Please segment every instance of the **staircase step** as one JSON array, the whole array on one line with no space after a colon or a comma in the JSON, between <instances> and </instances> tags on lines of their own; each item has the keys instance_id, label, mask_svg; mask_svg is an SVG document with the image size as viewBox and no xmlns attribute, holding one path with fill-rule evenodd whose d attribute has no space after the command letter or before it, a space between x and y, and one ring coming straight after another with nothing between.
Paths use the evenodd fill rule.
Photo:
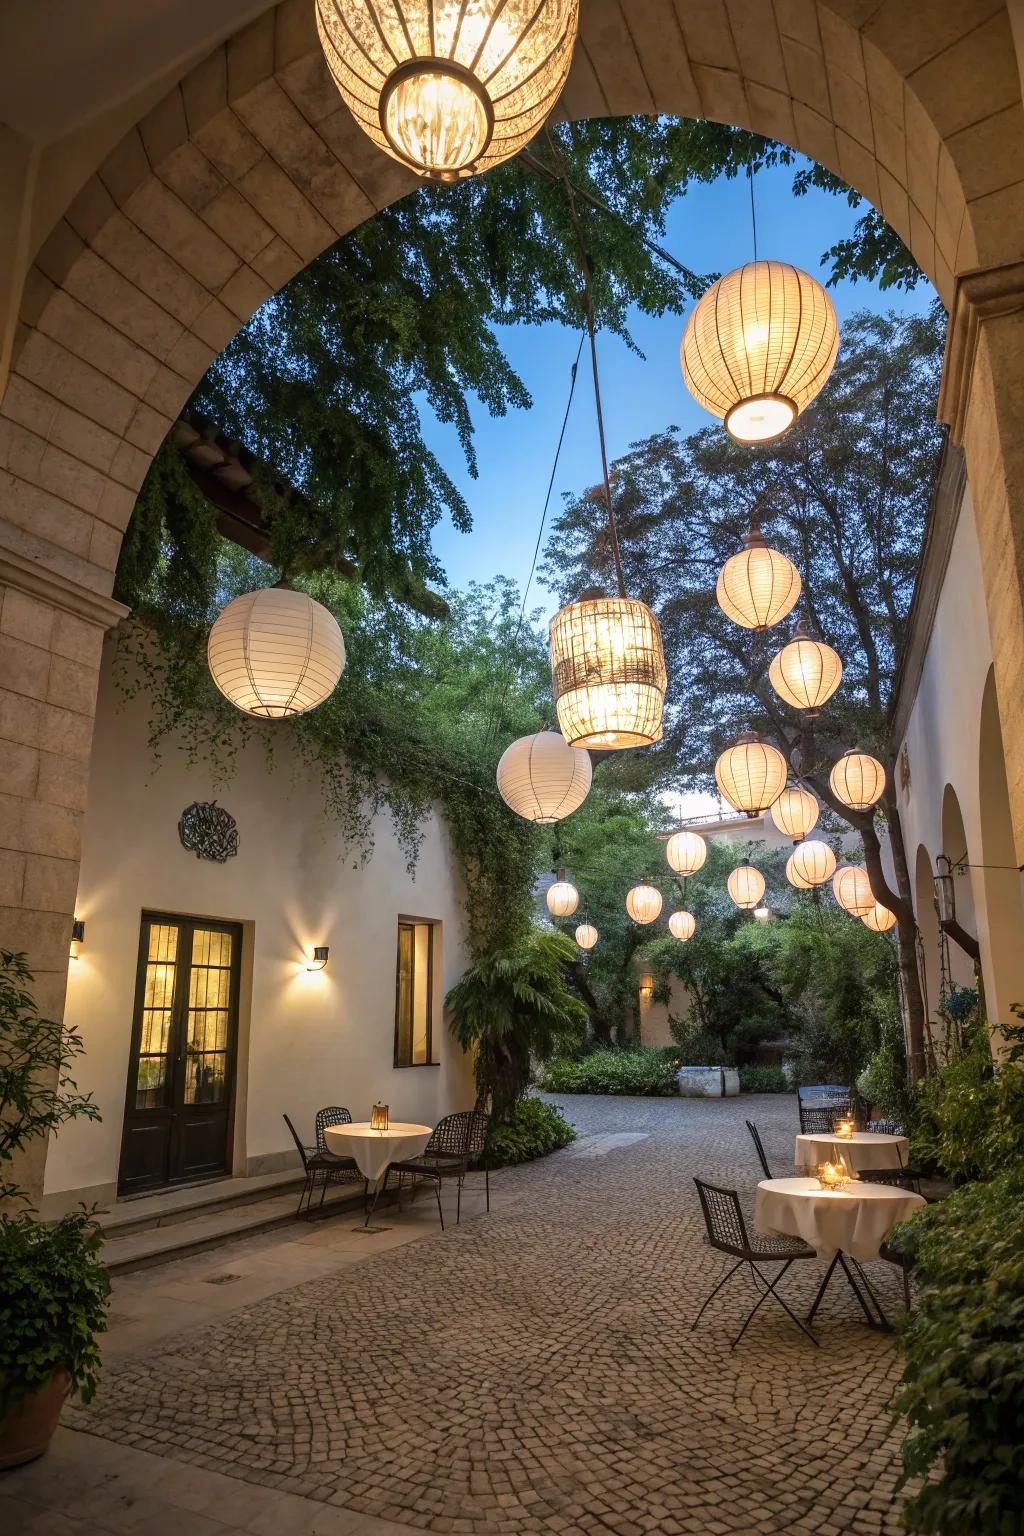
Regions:
<instances>
[{"instance_id":1,"label":"staircase step","mask_svg":"<svg viewBox=\"0 0 1024 1536\"><path fill-rule=\"evenodd\" d=\"M195 1216L263 1200L272 1195L293 1191L297 1193L303 1182L302 1170L291 1169L271 1174L248 1177L231 1177L208 1180L198 1184L171 1188L152 1194L129 1197L119 1201L100 1218L101 1227L109 1239L192 1220Z\"/></svg>"}]
</instances>

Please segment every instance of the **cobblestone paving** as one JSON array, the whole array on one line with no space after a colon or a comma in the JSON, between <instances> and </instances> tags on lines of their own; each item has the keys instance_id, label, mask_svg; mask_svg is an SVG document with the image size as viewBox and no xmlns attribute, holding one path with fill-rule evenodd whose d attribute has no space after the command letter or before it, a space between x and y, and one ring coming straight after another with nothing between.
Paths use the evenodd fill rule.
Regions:
<instances>
[{"instance_id":1,"label":"cobblestone paving","mask_svg":"<svg viewBox=\"0 0 1024 1536\"><path fill-rule=\"evenodd\" d=\"M898 1532L898 1444L885 1406L898 1370L893 1340L860 1326L850 1294L832 1286L818 1320L818 1350L775 1308L763 1308L735 1353L727 1347L754 1296L738 1275L691 1333L693 1314L729 1261L706 1249L692 1176L698 1173L752 1192L759 1173L743 1121L746 1113L759 1121L775 1171L790 1172L796 1116L791 1098L731 1101L563 1098L583 1140L552 1159L501 1175L504 1208L340 1273L316 1279L109 1367L95 1403L68 1416L75 1427L131 1446L353 1510L434 1531L500 1536L532 1532L666 1533L878 1536ZM791 1271L783 1285L788 1301L806 1312L822 1267L810 1262ZM872 1277L891 1312L899 1310L896 1276L879 1262Z\"/></svg>"}]
</instances>

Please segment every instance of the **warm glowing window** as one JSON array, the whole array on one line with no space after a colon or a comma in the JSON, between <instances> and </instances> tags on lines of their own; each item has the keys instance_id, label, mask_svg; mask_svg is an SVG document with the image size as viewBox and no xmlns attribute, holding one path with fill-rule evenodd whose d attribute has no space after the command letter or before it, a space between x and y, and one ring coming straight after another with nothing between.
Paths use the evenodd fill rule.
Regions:
<instances>
[{"instance_id":1,"label":"warm glowing window","mask_svg":"<svg viewBox=\"0 0 1024 1536\"><path fill-rule=\"evenodd\" d=\"M436 923L404 919L399 922L396 1008L395 1065L399 1067L430 1064L432 1060L432 1021Z\"/></svg>"}]
</instances>

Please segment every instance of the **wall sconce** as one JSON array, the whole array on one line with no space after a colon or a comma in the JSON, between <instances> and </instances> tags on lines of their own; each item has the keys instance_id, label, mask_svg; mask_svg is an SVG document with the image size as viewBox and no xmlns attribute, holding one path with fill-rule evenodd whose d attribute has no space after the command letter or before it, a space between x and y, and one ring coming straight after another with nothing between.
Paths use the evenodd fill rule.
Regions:
<instances>
[{"instance_id":1,"label":"wall sconce","mask_svg":"<svg viewBox=\"0 0 1024 1536\"><path fill-rule=\"evenodd\" d=\"M944 853L936 858L936 873L934 880L940 923L952 922L956 920L954 879L952 871L952 862Z\"/></svg>"},{"instance_id":2,"label":"wall sconce","mask_svg":"<svg viewBox=\"0 0 1024 1536\"><path fill-rule=\"evenodd\" d=\"M639 984L639 994L641 999L649 1001L653 995L654 989L654 976L650 974L645 974L640 977Z\"/></svg>"},{"instance_id":3,"label":"wall sconce","mask_svg":"<svg viewBox=\"0 0 1024 1536\"><path fill-rule=\"evenodd\" d=\"M313 948L306 957L306 971L321 971L326 967L329 957L329 946L321 945Z\"/></svg>"},{"instance_id":4,"label":"wall sconce","mask_svg":"<svg viewBox=\"0 0 1024 1536\"><path fill-rule=\"evenodd\" d=\"M70 959L79 960L80 946L84 942L85 928L84 920L74 919L72 924L70 948Z\"/></svg>"}]
</instances>

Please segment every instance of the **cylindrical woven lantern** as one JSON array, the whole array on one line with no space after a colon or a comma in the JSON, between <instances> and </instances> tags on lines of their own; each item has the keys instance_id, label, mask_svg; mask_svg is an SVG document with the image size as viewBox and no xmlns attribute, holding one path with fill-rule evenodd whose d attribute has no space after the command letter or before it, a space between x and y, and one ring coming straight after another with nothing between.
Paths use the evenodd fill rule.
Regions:
<instances>
[{"instance_id":1,"label":"cylindrical woven lantern","mask_svg":"<svg viewBox=\"0 0 1024 1536\"><path fill-rule=\"evenodd\" d=\"M744 909L752 909L758 906L765 892L765 881L763 876L754 866L744 865L738 867L731 872L727 881L728 893L737 906Z\"/></svg>"},{"instance_id":2,"label":"cylindrical woven lantern","mask_svg":"<svg viewBox=\"0 0 1024 1536\"><path fill-rule=\"evenodd\" d=\"M758 529L753 527L745 537L743 549L728 559L720 571L716 587L716 600L727 617L742 627L761 632L778 624L792 609L801 593L801 578L795 566L780 552L768 547Z\"/></svg>"},{"instance_id":3,"label":"cylindrical woven lantern","mask_svg":"<svg viewBox=\"0 0 1024 1536\"><path fill-rule=\"evenodd\" d=\"M840 657L832 648L810 635L801 623L797 628L793 638L772 660L769 667L769 682L782 700L796 709L817 713L825 702L835 693L842 680L843 668Z\"/></svg>"},{"instance_id":4,"label":"cylindrical woven lantern","mask_svg":"<svg viewBox=\"0 0 1024 1536\"><path fill-rule=\"evenodd\" d=\"M871 909L861 914L861 921L871 930L882 934L892 929L897 923L896 915L881 903L876 901Z\"/></svg>"},{"instance_id":5,"label":"cylindrical woven lantern","mask_svg":"<svg viewBox=\"0 0 1024 1536\"><path fill-rule=\"evenodd\" d=\"M715 778L722 795L733 808L752 817L760 815L776 800L786 784L787 770L786 759L778 749L761 740L756 733L749 733L738 738L736 743L720 755L715 766Z\"/></svg>"},{"instance_id":6,"label":"cylindrical woven lantern","mask_svg":"<svg viewBox=\"0 0 1024 1536\"><path fill-rule=\"evenodd\" d=\"M639 924L649 924L658 917L662 909L662 895L656 888L648 884L641 884L631 889L626 896L626 909L630 917Z\"/></svg>"},{"instance_id":7,"label":"cylindrical woven lantern","mask_svg":"<svg viewBox=\"0 0 1024 1536\"><path fill-rule=\"evenodd\" d=\"M575 929L575 941L579 948L588 951L594 948L599 938L598 930L590 923L584 922Z\"/></svg>"},{"instance_id":8,"label":"cylindrical woven lantern","mask_svg":"<svg viewBox=\"0 0 1024 1536\"><path fill-rule=\"evenodd\" d=\"M572 814L583 802L592 786L592 764L587 752L569 745L559 732L544 731L515 740L503 753L497 768L497 787L502 798L516 814L529 821L541 824L554 823Z\"/></svg>"},{"instance_id":9,"label":"cylindrical woven lantern","mask_svg":"<svg viewBox=\"0 0 1024 1536\"><path fill-rule=\"evenodd\" d=\"M681 345L681 368L688 390L703 407L723 421L732 438L743 443L763 442L781 435L821 390L832 371L840 341L834 305L823 287L813 277L786 263L761 260L747 263L720 278L697 303L688 320Z\"/></svg>"},{"instance_id":10,"label":"cylindrical woven lantern","mask_svg":"<svg viewBox=\"0 0 1024 1536\"><path fill-rule=\"evenodd\" d=\"M650 609L639 600L604 596L586 598L562 608L551 621L549 634L553 692L559 727L568 743L600 751L648 745L661 740L663 707L667 680L659 623Z\"/></svg>"},{"instance_id":11,"label":"cylindrical woven lantern","mask_svg":"<svg viewBox=\"0 0 1024 1536\"><path fill-rule=\"evenodd\" d=\"M769 814L778 830L796 841L806 837L818 822L819 808L816 798L808 792L798 787L786 787L771 806Z\"/></svg>"},{"instance_id":12,"label":"cylindrical woven lantern","mask_svg":"<svg viewBox=\"0 0 1024 1536\"><path fill-rule=\"evenodd\" d=\"M797 844L786 865L786 878L796 889L807 889L823 884L831 878L836 868L836 858L830 847L821 840L807 840Z\"/></svg>"},{"instance_id":13,"label":"cylindrical woven lantern","mask_svg":"<svg viewBox=\"0 0 1024 1536\"><path fill-rule=\"evenodd\" d=\"M387 154L431 180L450 181L478 174L518 153L533 137L555 105L570 68L578 23L578 0L316 0L317 26L329 71L361 129Z\"/></svg>"},{"instance_id":14,"label":"cylindrical woven lantern","mask_svg":"<svg viewBox=\"0 0 1024 1536\"><path fill-rule=\"evenodd\" d=\"M557 880L548 888L545 898L549 913L555 918L565 918L571 916L577 909L579 902L579 893L576 887L566 879L564 870L559 870Z\"/></svg>"},{"instance_id":15,"label":"cylindrical woven lantern","mask_svg":"<svg viewBox=\"0 0 1024 1536\"><path fill-rule=\"evenodd\" d=\"M835 897L839 905L851 915L860 917L874 909L876 903L866 870L858 866L844 866L835 873L832 884Z\"/></svg>"},{"instance_id":16,"label":"cylindrical woven lantern","mask_svg":"<svg viewBox=\"0 0 1024 1536\"><path fill-rule=\"evenodd\" d=\"M832 768L829 780L833 792L841 802L856 811L866 811L876 803L884 791L886 781L885 768L876 758L853 748L844 754Z\"/></svg>"},{"instance_id":17,"label":"cylindrical woven lantern","mask_svg":"<svg viewBox=\"0 0 1024 1536\"><path fill-rule=\"evenodd\" d=\"M241 595L228 603L211 627L207 649L209 670L218 689L239 710L262 718L280 718L308 712L330 697L345 667L345 648L341 631L331 612L304 593L282 585Z\"/></svg>"},{"instance_id":18,"label":"cylindrical woven lantern","mask_svg":"<svg viewBox=\"0 0 1024 1536\"><path fill-rule=\"evenodd\" d=\"M707 857L707 844L701 835L688 830L681 830L670 837L666 845L666 858L670 867L675 873L689 877L702 867Z\"/></svg>"},{"instance_id":19,"label":"cylindrical woven lantern","mask_svg":"<svg viewBox=\"0 0 1024 1536\"><path fill-rule=\"evenodd\" d=\"M688 911L679 910L672 913L669 918L669 928L672 935L681 942L686 942L694 935L696 924L694 915Z\"/></svg>"}]
</instances>

